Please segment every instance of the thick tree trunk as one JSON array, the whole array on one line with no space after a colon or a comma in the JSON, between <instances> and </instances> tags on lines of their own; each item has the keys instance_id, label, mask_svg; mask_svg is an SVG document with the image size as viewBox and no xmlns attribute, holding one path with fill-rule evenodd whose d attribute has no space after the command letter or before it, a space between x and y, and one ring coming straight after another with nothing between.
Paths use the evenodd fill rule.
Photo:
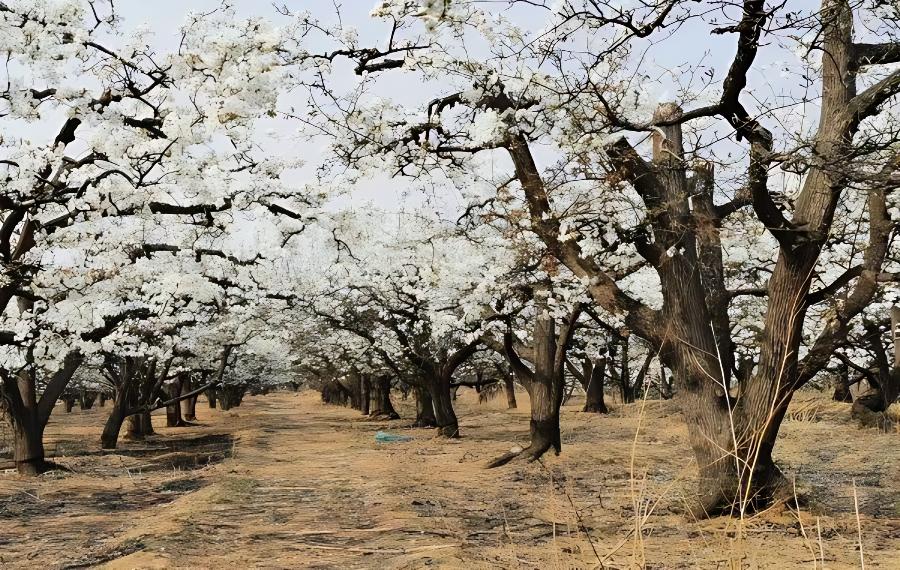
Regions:
<instances>
[{"instance_id":1,"label":"thick tree trunk","mask_svg":"<svg viewBox=\"0 0 900 570\"><path fill-rule=\"evenodd\" d=\"M508 409L517 409L517 404L515 390L515 384L513 376L511 374L505 373L503 377L504 386L506 394Z\"/></svg>"},{"instance_id":2,"label":"thick tree trunk","mask_svg":"<svg viewBox=\"0 0 900 570\"><path fill-rule=\"evenodd\" d=\"M152 424L152 420L150 412L141 412L131 415L128 419L126 436L130 439L141 440L155 433Z\"/></svg>"},{"instance_id":3,"label":"thick tree trunk","mask_svg":"<svg viewBox=\"0 0 900 570\"><path fill-rule=\"evenodd\" d=\"M431 396L428 390L423 387L415 386L414 390L416 402L416 420L413 427L432 428L437 427L437 421L435 417L434 408Z\"/></svg>"},{"instance_id":4,"label":"thick tree trunk","mask_svg":"<svg viewBox=\"0 0 900 570\"><path fill-rule=\"evenodd\" d=\"M45 426L36 413L29 413L13 419L12 425L14 438L14 459L18 474L33 476L41 474L49 469L50 465L45 459L45 452L42 440Z\"/></svg>"},{"instance_id":5,"label":"thick tree trunk","mask_svg":"<svg viewBox=\"0 0 900 570\"><path fill-rule=\"evenodd\" d=\"M204 393L206 397L208 404L209 409L217 409L217 390L214 388L208 388Z\"/></svg>"},{"instance_id":6,"label":"thick tree trunk","mask_svg":"<svg viewBox=\"0 0 900 570\"><path fill-rule=\"evenodd\" d=\"M589 413L594 413L605 414L609 412L605 402L604 384L606 364L606 358L600 358L597 362L591 363L589 359L586 359L583 367L584 375L587 379L587 384L585 388L586 397L583 411Z\"/></svg>"},{"instance_id":7,"label":"thick tree trunk","mask_svg":"<svg viewBox=\"0 0 900 570\"><path fill-rule=\"evenodd\" d=\"M379 376L375 378L373 385L374 391L374 396L370 412L370 416L378 416L393 420L401 418L393 406L390 398L391 380L389 376Z\"/></svg>"},{"instance_id":8,"label":"thick tree trunk","mask_svg":"<svg viewBox=\"0 0 900 570\"><path fill-rule=\"evenodd\" d=\"M439 434L445 437L456 438L460 436L458 421L452 405L450 384L451 382L449 375L443 374L431 380L430 391L434 410L434 414Z\"/></svg>"},{"instance_id":9,"label":"thick tree trunk","mask_svg":"<svg viewBox=\"0 0 900 570\"><path fill-rule=\"evenodd\" d=\"M196 395L180 401L182 417L185 422L191 422L196 420L196 403L199 395ZM190 393L193 389L193 384L189 376L186 376L182 385L182 394Z\"/></svg>"},{"instance_id":10,"label":"thick tree trunk","mask_svg":"<svg viewBox=\"0 0 900 570\"><path fill-rule=\"evenodd\" d=\"M99 405L100 407L104 407L106 403L107 399L107 394L104 392L100 392L99 397Z\"/></svg>"},{"instance_id":11,"label":"thick tree trunk","mask_svg":"<svg viewBox=\"0 0 900 570\"><path fill-rule=\"evenodd\" d=\"M67 395L63 397L64 408L66 413L71 413L74 407L75 397Z\"/></svg>"}]
</instances>

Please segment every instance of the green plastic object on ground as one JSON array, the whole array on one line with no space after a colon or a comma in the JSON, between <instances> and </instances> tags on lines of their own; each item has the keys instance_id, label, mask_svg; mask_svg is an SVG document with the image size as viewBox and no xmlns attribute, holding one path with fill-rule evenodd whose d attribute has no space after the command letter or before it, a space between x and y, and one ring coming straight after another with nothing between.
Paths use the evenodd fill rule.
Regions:
<instances>
[{"instance_id":1,"label":"green plastic object on ground","mask_svg":"<svg viewBox=\"0 0 900 570\"><path fill-rule=\"evenodd\" d=\"M393 434L381 431L377 431L375 435L376 442L388 443L399 442L405 442L412 441L413 438L408 436Z\"/></svg>"}]
</instances>

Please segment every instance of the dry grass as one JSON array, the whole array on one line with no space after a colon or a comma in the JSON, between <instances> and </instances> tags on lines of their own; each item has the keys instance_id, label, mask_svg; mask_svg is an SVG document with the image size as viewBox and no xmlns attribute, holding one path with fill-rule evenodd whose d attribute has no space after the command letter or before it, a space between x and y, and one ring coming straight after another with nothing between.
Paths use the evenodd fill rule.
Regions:
<instances>
[{"instance_id":1,"label":"dry grass","mask_svg":"<svg viewBox=\"0 0 900 570\"><path fill-rule=\"evenodd\" d=\"M9 474L0 477L0 567L30 568L102 563L115 568L190 567L435 568L859 568L862 552L867 568L896 568L900 555L900 491L895 483L900 464L895 435L860 429L849 419L849 407L806 394L796 398L775 455L795 480L802 509L775 508L737 522L728 518L694 522L685 519L682 496L694 472L683 426L671 401L618 405L608 417L579 413L580 402L573 400L563 413L563 456L487 471L482 465L528 437L527 395L519 394L519 410L507 411L503 397L478 405L474 392L461 390L458 404L463 440L436 440L429 430L402 430L403 422L367 422L351 410L322 406L313 394L278 394L251 399L229 413L198 408L202 427L166 430L151 444L127 444L120 454L99 456L94 453L104 410L56 414L48 432L50 449L66 456L57 459L77 472L24 480ZM204 454L207 463L183 462L163 470L159 458L172 453L162 444L183 435L229 434L235 436L234 455L223 460L208 446L196 446L181 454ZM376 444L373 435L377 429L402 431L415 437L411 443ZM398 402L401 414L410 417L412 401Z\"/></svg>"}]
</instances>

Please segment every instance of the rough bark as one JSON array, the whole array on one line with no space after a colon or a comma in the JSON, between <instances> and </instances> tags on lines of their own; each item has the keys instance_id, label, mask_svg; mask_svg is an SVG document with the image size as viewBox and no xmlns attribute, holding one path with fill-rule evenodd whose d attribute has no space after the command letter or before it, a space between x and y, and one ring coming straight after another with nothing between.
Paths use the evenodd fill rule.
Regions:
<instances>
[{"instance_id":1,"label":"rough bark","mask_svg":"<svg viewBox=\"0 0 900 570\"><path fill-rule=\"evenodd\" d=\"M508 409L517 409L517 404L515 390L515 383L512 374L504 373L503 375L503 379L507 402Z\"/></svg>"},{"instance_id":2,"label":"rough bark","mask_svg":"<svg viewBox=\"0 0 900 570\"><path fill-rule=\"evenodd\" d=\"M192 422L196 420L196 402L199 395L195 395L186 399L181 402L181 411L184 421L188 422ZM192 391L194 387L189 375L184 378L182 388L182 395Z\"/></svg>"},{"instance_id":3,"label":"rough bark","mask_svg":"<svg viewBox=\"0 0 900 570\"><path fill-rule=\"evenodd\" d=\"M439 434L445 437L456 438L460 436L457 417L452 405L451 392L451 377L447 374L442 374L431 379L429 389L434 409L434 415Z\"/></svg>"},{"instance_id":4,"label":"rough bark","mask_svg":"<svg viewBox=\"0 0 900 570\"><path fill-rule=\"evenodd\" d=\"M186 425L182 417L180 402L176 402L166 407L166 423L167 427L183 427ZM180 373L167 387L167 392L170 399L178 398L181 394L184 380L184 375Z\"/></svg>"},{"instance_id":5,"label":"rough bark","mask_svg":"<svg viewBox=\"0 0 900 570\"><path fill-rule=\"evenodd\" d=\"M393 406L390 398L391 382L391 377L384 375L380 375L374 378L373 387L373 391L374 395L370 412L370 416L377 417L381 417L392 420L401 419Z\"/></svg>"},{"instance_id":6,"label":"rough bark","mask_svg":"<svg viewBox=\"0 0 900 570\"><path fill-rule=\"evenodd\" d=\"M606 357L598 359L596 362L591 362L589 358L585 358L583 364L583 374L587 379L586 384L584 388L586 396L583 411L589 413L595 413L604 414L608 413L608 409L605 403L604 382L606 365Z\"/></svg>"},{"instance_id":7,"label":"rough bark","mask_svg":"<svg viewBox=\"0 0 900 570\"><path fill-rule=\"evenodd\" d=\"M431 396L427 388L418 386L414 386L414 391L416 402L416 420L413 427L432 428L437 427L437 421L435 417L434 409Z\"/></svg>"}]
</instances>

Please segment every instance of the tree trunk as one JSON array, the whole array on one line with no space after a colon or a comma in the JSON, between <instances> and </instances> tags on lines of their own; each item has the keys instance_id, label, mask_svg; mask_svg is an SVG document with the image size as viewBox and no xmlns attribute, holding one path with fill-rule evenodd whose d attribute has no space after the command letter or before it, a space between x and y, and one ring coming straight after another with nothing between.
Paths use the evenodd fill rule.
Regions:
<instances>
[{"instance_id":1,"label":"tree trunk","mask_svg":"<svg viewBox=\"0 0 900 570\"><path fill-rule=\"evenodd\" d=\"M368 374L360 374L360 409L363 415L368 415L370 411L371 395L371 382Z\"/></svg>"},{"instance_id":2,"label":"tree trunk","mask_svg":"<svg viewBox=\"0 0 900 570\"><path fill-rule=\"evenodd\" d=\"M446 374L442 374L431 380L430 390L434 411L434 415L439 434L445 437L456 438L460 436L458 422L457 418L452 405L450 384L451 380L450 376Z\"/></svg>"},{"instance_id":3,"label":"tree trunk","mask_svg":"<svg viewBox=\"0 0 900 570\"><path fill-rule=\"evenodd\" d=\"M79 394L79 406L81 410L88 410L92 408L94 402L97 397L97 394L93 392L89 392L85 390L81 390Z\"/></svg>"},{"instance_id":4,"label":"tree trunk","mask_svg":"<svg viewBox=\"0 0 900 570\"><path fill-rule=\"evenodd\" d=\"M583 368L585 376L588 380L585 388L586 396L583 412L594 413L605 414L609 412L605 402L604 384L606 364L605 356L592 364L586 357Z\"/></svg>"},{"instance_id":5,"label":"tree trunk","mask_svg":"<svg viewBox=\"0 0 900 570\"><path fill-rule=\"evenodd\" d=\"M196 395L180 401L182 417L185 422L191 422L196 420L196 403L199 395ZM193 389L193 382L188 374L183 381L181 394L185 394L190 393Z\"/></svg>"},{"instance_id":6,"label":"tree trunk","mask_svg":"<svg viewBox=\"0 0 900 570\"><path fill-rule=\"evenodd\" d=\"M210 409L216 409L217 405L217 390L214 388L209 388L204 392Z\"/></svg>"},{"instance_id":7,"label":"tree trunk","mask_svg":"<svg viewBox=\"0 0 900 570\"><path fill-rule=\"evenodd\" d=\"M116 396L113 400L112 409L108 417L101 435L101 449L116 449L119 435L126 416L127 410L129 403L128 387L117 391Z\"/></svg>"},{"instance_id":8,"label":"tree trunk","mask_svg":"<svg viewBox=\"0 0 900 570\"><path fill-rule=\"evenodd\" d=\"M141 412L131 415L128 419L126 438L140 440L155 433L152 424L152 420L150 412Z\"/></svg>"},{"instance_id":9,"label":"tree trunk","mask_svg":"<svg viewBox=\"0 0 900 570\"><path fill-rule=\"evenodd\" d=\"M45 424L40 421L37 413L28 413L13 420L12 424L14 436L14 459L18 474L31 476L38 475L48 470L50 465L45 459L45 451L42 441Z\"/></svg>"},{"instance_id":10,"label":"tree trunk","mask_svg":"<svg viewBox=\"0 0 900 570\"><path fill-rule=\"evenodd\" d=\"M517 404L515 392L515 384L513 376L510 374L506 373L502 375L507 399L508 409L517 409Z\"/></svg>"},{"instance_id":11,"label":"tree trunk","mask_svg":"<svg viewBox=\"0 0 900 570\"><path fill-rule=\"evenodd\" d=\"M849 369L846 364L841 363L838 369L838 373L836 377L832 400L835 401L845 403L852 403L853 400L850 388L850 380Z\"/></svg>"},{"instance_id":12,"label":"tree trunk","mask_svg":"<svg viewBox=\"0 0 900 570\"><path fill-rule=\"evenodd\" d=\"M374 396L372 406L370 413L371 416L382 416L392 420L401 418L393 406L390 398L391 380L389 376L382 376L375 377L374 386Z\"/></svg>"},{"instance_id":13,"label":"tree trunk","mask_svg":"<svg viewBox=\"0 0 900 570\"><path fill-rule=\"evenodd\" d=\"M107 399L107 394L104 392L100 392L99 397L99 405L100 407L104 407L106 403Z\"/></svg>"},{"instance_id":14,"label":"tree trunk","mask_svg":"<svg viewBox=\"0 0 900 570\"><path fill-rule=\"evenodd\" d=\"M222 410L226 411L239 406L242 402L243 397L246 391L246 386L225 385L218 389L218 403Z\"/></svg>"},{"instance_id":15,"label":"tree trunk","mask_svg":"<svg viewBox=\"0 0 900 570\"><path fill-rule=\"evenodd\" d=\"M180 402L176 402L166 406L166 423L167 427L184 427L186 422L182 419ZM182 392L183 378L183 374L179 373L175 379L167 386L167 392L169 399L174 399L179 397Z\"/></svg>"},{"instance_id":16,"label":"tree trunk","mask_svg":"<svg viewBox=\"0 0 900 570\"><path fill-rule=\"evenodd\" d=\"M415 386L414 390L416 402L416 420L413 427L432 428L437 427L437 421L435 417L434 408L431 396L428 390L423 387Z\"/></svg>"}]
</instances>

